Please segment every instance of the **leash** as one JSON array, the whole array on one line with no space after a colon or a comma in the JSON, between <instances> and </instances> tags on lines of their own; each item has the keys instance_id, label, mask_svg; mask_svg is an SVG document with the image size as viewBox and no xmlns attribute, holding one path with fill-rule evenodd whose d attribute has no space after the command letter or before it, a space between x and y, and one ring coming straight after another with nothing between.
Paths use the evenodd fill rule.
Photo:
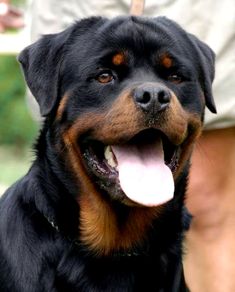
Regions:
<instances>
[{"instance_id":1,"label":"leash","mask_svg":"<svg viewBox=\"0 0 235 292\"><path fill-rule=\"evenodd\" d=\"M130 15L138 16L142 15L144 11L145 1L146 0L132 0L131 3L130 11Z\"/></svg>"}]
</instances>

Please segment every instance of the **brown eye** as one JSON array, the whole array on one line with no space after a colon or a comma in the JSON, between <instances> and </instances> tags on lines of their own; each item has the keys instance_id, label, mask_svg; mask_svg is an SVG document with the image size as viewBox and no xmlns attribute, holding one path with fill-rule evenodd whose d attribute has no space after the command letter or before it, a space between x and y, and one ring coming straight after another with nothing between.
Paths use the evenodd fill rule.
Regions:
<instances>
[{"instance_id":1,"label":"brown eye","mask_svg":"<svg viewBox=\"0 0 235 292\"><path fill-rule=\"evenodd\" d=\"M103 83L107 83L111 82L114 78L111 72L103 72L105 73L100 73L102 74L98 75L97 80L98 82Z\"/></svg>"},{"instance_id":2,"label":"brown eye","mask_svg":"<svg viewBox=\"0 0 235 292\"><path fill-rule=\"evenodd\" d=\"M173 83L178 84L182 82L182 77L176 74L173 74L168 76L168 81L172 82Z\"/></svg>"}]
</instances>

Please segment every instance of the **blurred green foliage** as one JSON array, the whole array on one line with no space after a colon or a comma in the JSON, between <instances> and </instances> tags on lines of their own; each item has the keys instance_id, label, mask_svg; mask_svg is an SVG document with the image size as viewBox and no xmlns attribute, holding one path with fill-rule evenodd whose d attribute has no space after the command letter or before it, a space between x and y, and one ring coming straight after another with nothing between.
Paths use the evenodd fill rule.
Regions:
<instances>
[{"instance_id":1,"label":"blurred green foliage","mask_svg":"<svg viewBox=\"0 0 235 292\"><path fill-rule=\"evenodd\" d=\"M19 63L17 61L15 56L0 55L0 196L6 186L11 184L20 177L26 173L33 159L33 153L29 150L33 140L37 133L38 129L38 125L32 118L27 107L25 95L25 84ZM12 0L11 4L16 6L23 10L26 2L25 0ZM7 30L11 33L16 33L18 30Z\"/></svg>"},{"instance_id":2,"label":"blurred green foliage","mask_svg":"<svg viewBox=\"0 0 235 292\"><path fill-rule=\"evenodd\" d=\"M38 128L37 123L33 121L26 104L25 95L25 83L18 63L15 56L0 56L0 144L14 144L18 148L22 148L26 146L31 143L36 134Z\"/></svg>"},{"instance_id":3,"label":"blurred green foliage","mask_svg":"<svg viewBox=\"0 0 235 292\"><path fill-rule=\"evenodd\" d=\"M26 1L24 0L11 0L11 4L14 5L21 5L25 4Z\"/></svg>"}]
</instances>

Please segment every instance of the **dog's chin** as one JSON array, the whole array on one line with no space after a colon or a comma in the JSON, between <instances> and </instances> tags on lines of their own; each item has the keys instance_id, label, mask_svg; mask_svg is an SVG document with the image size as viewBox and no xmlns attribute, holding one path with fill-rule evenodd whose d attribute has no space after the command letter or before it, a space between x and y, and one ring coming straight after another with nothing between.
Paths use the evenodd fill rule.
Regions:
<instances>
[{"instance_id":1,"label":"dog's chin","mask_svg":"<svg viewBox=\"0 0 235 292\"><path fill-rule=\"evenodd\" d=\"M141 172L138 180L138 174L133 173L134 168L138 172L138 165L141 164L141 168L145 168L144 172L151 174L151 170L148 168L154 168L155 153L163 153L163 163L173 177L178 167L181 154L181 146L172 144L165 134L158 130L152 129L144 130L131 137L123 143L122 137L120 137L121 144L118 140L114 145L106 145L100 141L94 140L90 137L85 137L81 143L81 150L85 166L89 174L99 189L107 194L111 200L119 201L121 203L131 206L141 206L145 205L149 207L165 203L168 199L160 199L158 203L151 202L140 199L137 200L128 194L128 187L124 187L127 183L122 183L123 178L121 177L122 168L127 172L126 176L130 176L130 180L134 179L130 184L136 184L138 189L139 180L143 178ZM145 186L147 190L152 182ZM158 185L156 182L156 190L158 189ZM130 189L135 189L133 185ZM131 152L137 152L133 155ZM125 164L124 168L122 164ZM171 197L169 194L169 200Z\"/></svg>"}]
</instances>

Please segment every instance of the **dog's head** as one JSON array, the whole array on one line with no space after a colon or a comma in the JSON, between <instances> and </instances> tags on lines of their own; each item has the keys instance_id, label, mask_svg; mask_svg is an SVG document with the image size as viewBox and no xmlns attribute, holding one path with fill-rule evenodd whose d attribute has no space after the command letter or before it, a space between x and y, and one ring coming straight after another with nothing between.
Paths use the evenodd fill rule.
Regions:
<instances>
[{"instance_id":1,"label":"dog's head","mask_svg":"<svg viewBox=\"0 0 235 292\"><path fill-rule=\"evenodd\" d=\"M59 157L63 159L67 169L71 168L82 192L92 192L127 205L157 206L173 198L174 186L190 156L194 142L201 133L205 104L212 112L216 112L211 90L211 85L214 75L214 54L206 45L193 36L187 33L175 23L163 17L152 19L137 17L120 17L113 20L101 18L91 18L82 20L60 34L46 35L34 44L26 48L19 56L28 85L39 104L41 112L50 122L50 128L55 130L59 141L55 142Z\"/></svg>"}]
</instances>

